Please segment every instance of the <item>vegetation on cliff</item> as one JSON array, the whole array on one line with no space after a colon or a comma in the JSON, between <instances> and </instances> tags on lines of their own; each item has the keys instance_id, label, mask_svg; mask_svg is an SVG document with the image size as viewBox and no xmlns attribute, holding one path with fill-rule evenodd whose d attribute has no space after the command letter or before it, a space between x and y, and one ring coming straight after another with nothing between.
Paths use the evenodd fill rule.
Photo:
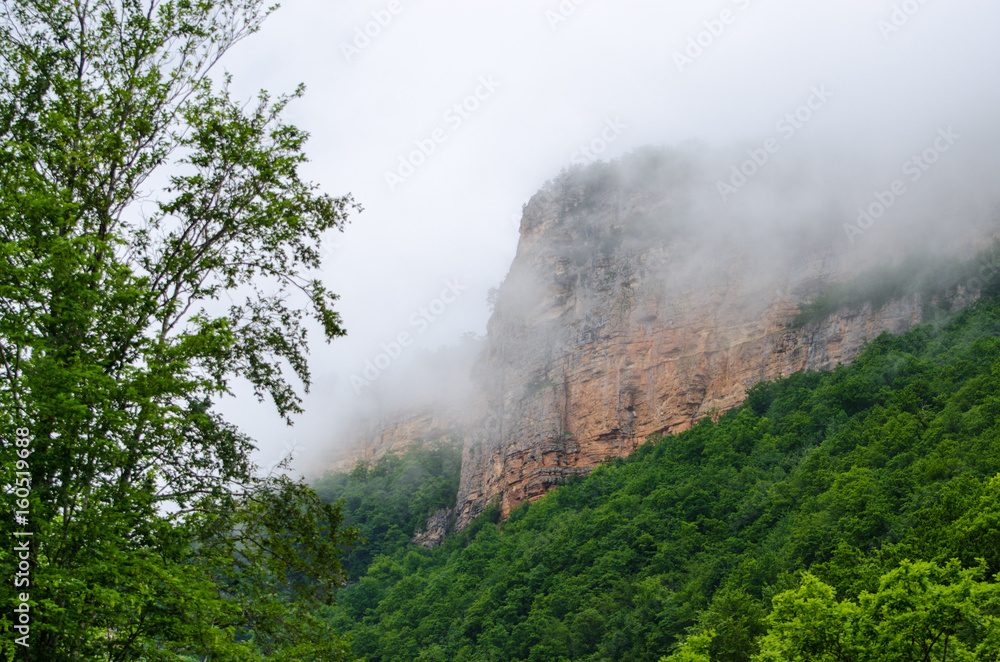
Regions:
<instances>
[{"instance_id":1,"label":"vegetation on cliff","mask_svg":"<svg viewBox=\"0 0 1000 662\"><path fill-rule=\"evenodd\" d=\"M328 472L313 485L322 500L332 504L339 502L346 523L357 530L366 543L346 552L342 564L350 579L354 580L361 576L379 554L391 554L406 546L417 531L423 527L429 515L440 509L453 508L457 496L461 465L461 447L456 443L436 443L429 447L414 446L401 456L390 454L382 457L373 464L361 463L348 473Z\"/></svg>"},{"instance_id":2,"label":"vegetation on cliff","mask_svg":"<svg viewBox=\"0 0 1000 662\"><path fill-rule=\"evenodd\" d=\"M925 304L925 318L932 317L932 302L947 312L949 296L958 293L960 288L964 291L982 291L989 295L1000 293L1000 242L969 260L960 260L943 256L919 255L910 256L896 265L881 266L844 282L829 286L815 298L803 305L791 321L793 327L801 327L811 323L817 323L846 308L859 308L867 304L876 310L892 301L919 295Z\"/></svg>"},{"instance_id":3,"label":"vegetation on cliff","mask_svg":"<svg viewBox=\"0 0 1000 662\"><path fill-rule=\"evenodd\" d=\"M615 460L519 509L502 523L491 510L435 550L404 547L377 557L359 581L343 590L329 617L334 628L353 637L354 652L372 662L424 660L649 661L672 655L674 660L880 659L995 660L1000 653L1000 442L1000 302L985 298L944 324L922 326L902 336L881 335L849 366L827 373L807 373L753 387L744 406L678 435L653 439L628 458Z\"/></svg>"}]
</instances>

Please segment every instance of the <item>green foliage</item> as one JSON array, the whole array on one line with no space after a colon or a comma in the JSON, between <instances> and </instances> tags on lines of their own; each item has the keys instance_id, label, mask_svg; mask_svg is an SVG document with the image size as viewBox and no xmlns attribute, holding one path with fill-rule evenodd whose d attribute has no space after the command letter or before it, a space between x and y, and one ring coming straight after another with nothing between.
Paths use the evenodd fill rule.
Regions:
<instances>
[{"instance_id":1,"label":"green foliage","mask_svg":"<svg viewBox=\"0 0 1000 662\"><path fill-rule=\"evenodd\" d=\"M342 561L350 579L358 579L380 554L393 554L407 544L417 531L423 528L429 515L441 509L453 507L457 497L461 466L461 448L455 440L423 446L414 446L401 456L390 454L382 457L374 465L360 464L349 473L329 472L312 485L322 500L328 503L340 502L346 522L359 532L365 543L347 552Z\"/></svg>"},{"instance_id":2,"label":"green foliage","mask_svg":"<svg viewBox=\"0 0 1000 662\"><path fill-rule=\"evenodd\" d=\"M94 0L90 2L26 0L0 4L0 358L5 376L0 395L0 465L5 486L13 485L18 471L30 474L29 507L15 506L12 489L4 489L3 511L27 510L24 527L0 517L4 541L18 529L30 533L30 646L21 647L5 636L3 655L21 660L349 659L344 642L307 608L328 602L343 579L337 555L354 537L342 529L341 515L303 485L280 478L261 478L249 458L254 442L211 410L211 399L229 392L231 379L245 379L285 417L300 410L300 397L283 372L289 370L307 387L305 314L313 318L328 340L343 334L331 294L308 273L320 265L322 234L342 228L353 201L322 194L298 175L306 134L280 120L286 104L302 91L273 100L262 92L254 105L230 97L225 80L213 83L208 72L233 43L256 31L268 12L258 0ZM0 553L4 583L0 601L11 606L16 558L8 544ZM14 454L17 429L27 431L29 457ZM0 620L10 630L10 610Z\"/></svg>"},{"instance_id":3,"label":"green foliage","mask_svg":"<svg viewBox=\"0 0 1000 662\"><path fill-rule=\"evenodd\" d=\"M941 566L931 562L905 562L882 576L876 593L862 592L856 601L849 600L837 601L832 588L807 572L799 588L774 597L774 608L768 619L771 628L761 642L761 654L753 659L758 662L809 660L836 662L879 662L883 660L996 660L1000 652L1000 584L983 581L983 567L963 569L954 561Z\"/></svg>"},{"instance_id":4,"label":"green foliage","mask_svg":"<svg viewBox=\"0 0 1000 662\"><path fill-rule=\"evenodd\" d=\"M943 659L943 637L949 636L949 659L992 659L996 628L1000 482L1000 302L982 300L947 323L920 327L902 336L881 335L850 365L831 372L799 374L751 388L745 405L676 436L652 439L628 458L610 462L515 511L501 524L484 516L434 550L403 548L378 558L357 583L347 587L329 617L336 630L353 635L354 652L372 662L421 659L496 660L648 661L671 655L677 660L817 659L837 659L837 646L887 659L926 659L900 647L930 613L938 640L930 659ZM854 634L862 621L879 643L882 657ZM792 658L800 644L811 651Z\"/></svg>"},{"instance_id":5,"label":"green foliage","mask_svg":"<svg viewBox=\"0 0 1000 662\"><path fill-rule=\"evenodd\" d=\"M965 261L945 258L924 256L910 256L898 265L876 268L849 281L828 287L816 298L802 306L792 320L792 326L799 327L822 321L837 311L849 307L860 307L867 303L877 309L894 300L919 294L928 305L932 299L939 299L938 305L947 308L945 297L960 286L973 290L982 290L985 295L996 296L1000 287L1000 244L982 252L974 259Z\"/></svg>"}]
</instances>

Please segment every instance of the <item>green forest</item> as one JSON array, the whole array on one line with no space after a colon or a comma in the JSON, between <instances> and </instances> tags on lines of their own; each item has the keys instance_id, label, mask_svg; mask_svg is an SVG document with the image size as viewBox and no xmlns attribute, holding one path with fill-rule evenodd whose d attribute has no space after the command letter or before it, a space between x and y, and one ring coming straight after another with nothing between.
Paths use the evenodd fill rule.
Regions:
<instances>
[{"instance_id":1,"label":"green forest","mask_svg":"<svg viewBox=\"0 0 1000 662\"><path fill-rule=\"evenodd\" d=\"M483 661L534 661L961 660L1000 660L1000 381L1000 300L985 298L945 322L921 326L902 336L880 335L852 364L828 373L810 372L753 387L744 405L675 436L652 438L629 458L611 461L500 520L494 507L433 551L404 543L415 513L406 494L412 478L402 467L431 466L422 450L346 475L328 475L318 485L324 498L345 497L345 517L361 523L377 555L362 575L341 591L327 618L335 630L350 636L355 654L371 662L426 660ZM424 515L437 506L426 494L453 485L443 471L456 465L438 461L427 474L429 488L415 487Z\"/></svg>"},{"instance_id":2,"label":"green forest","mask_svg":"<svg viewBox=\"0 0 1000 662\"><path fill-rule=\"evenodd\" d=\"M0 575L0 659L4 662L151 662L672 661L1000 662L1000 299L998 250L966 263L920 258L829 288L788 322L807 326L845 307L877 306L903 296L923 297L930 322L904 335L875 338L850 366L754 385L741 408L705 419L682 435L651 438L628 458L610 461L501 518L495 505L434 549L411 544L431 514L456 504L463 449L445 440L307 483L293 473L290 456L266 471L255 462L264 443L221 404L231 398L292 425L315 378L310 348L347 335L336 295L322 280L332 241L362 209L352 196L311 181L307 133L287 117L305 89L242 92L220 63L237 44L257 33L276 6L257 0L17 0L0 2L0 478ZM380 247L351 279L394 283L386 267L395 254ZM625 237L617 230L592 237L590 247L610 256ZM405 222L429 241L440 241L411 210ZM949 305L981 290L984 298L959 312ZM641 228L656 237L673 231L661 225ZM360 400L332 404L356 414ZM432 390L424 373L411 390ZM405 254L420 254L428 244L413 242ZM449 234L443 248L465 245ZM325 40L333 28L316 21ZM604 178L611 164L590 171Z\"/></svg>"},{"instance_id":3,"label":"green forest","mask_svg":"<svg viewBox=\"0 0 1000 662\"><path fill-rule=\"evenodd\" d=\"M347 549L341 562L351 581L361 577L379 554L389 554L405 546L424 524L430 514L440 509L454 507L458 489L461 464L461 448L455 440L437 442L429 447L413 446L401 457L390 453L372 464L360 462L350 473L328 473L313 485L320 498L329 503L340 503L345 524L357 530L364 543Z\"/></svg>"}]
</instances>

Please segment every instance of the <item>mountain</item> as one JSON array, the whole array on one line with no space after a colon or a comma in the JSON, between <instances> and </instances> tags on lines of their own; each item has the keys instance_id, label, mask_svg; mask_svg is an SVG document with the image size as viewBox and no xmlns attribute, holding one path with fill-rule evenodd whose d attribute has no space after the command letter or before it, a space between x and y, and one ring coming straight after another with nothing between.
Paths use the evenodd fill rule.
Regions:
<instances>
[{"instance_id":1,"label":"mountain","mask_svg":"<svg viewBox=\"0 0 1000 662\"><path fill-rule=\"evenodd\" d=\"M978 302L897 336L882 333L849 364L831 371L798 373L751 387L744 404L675 435L655 435L626 458L617 458L510 512L504 521L496 504L432 549L407 544L385 545L357 582L342 590L327 617L337 632L351 636L353 651L371 662L407 662L411 660L566 662L650 662L672 654L671 662L755 662L802 659L995 661L1000 653L1000 319L999 287L993 281ZM400 493L396 502L372 498L367 513L378 514L408 498ZM370 521L363 507L352 509L359 521Z\"/></svg>"},{"instance_id":2,"label":"mountain","mask_svg":"<svg viewBox=\"0 0 1000 662\"><path fill-rule=\"evenodd\" d=\"M869 340L884 332L903 333L937 310L960 308L976 298L983 284L975 270L993 272L992 257L971 258L989 239L981 228L971 233L953 225L941 241L946 257L913 257L914 248L890 231L849 242L841 222L780 188L773 198L724 202L714 195L712 170L700 155L686 150L646 150L614 164L600 163L566 172L533 197L524 207L517 252L507 277L495 293L484 349L474 369L475 394L459 408L439 405L375 416L353 435L355 451L332 466L340 468L447 435L463 439L463 463L455 516L460 529L495 501L504 517L522 502L535 499L572 476L587 474L606 459L630 455L650 435L677 433L739 405L754 384L808 370L828 370L853 360ZM944 266L964 258L960 267Z\"/></svg>"}]
</instances>

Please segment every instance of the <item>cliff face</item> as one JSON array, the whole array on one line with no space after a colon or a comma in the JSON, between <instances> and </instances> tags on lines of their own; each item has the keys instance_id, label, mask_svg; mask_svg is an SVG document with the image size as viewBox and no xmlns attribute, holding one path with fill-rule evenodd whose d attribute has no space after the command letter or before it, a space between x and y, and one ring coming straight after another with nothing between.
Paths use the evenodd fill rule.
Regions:
<instances>
[{"instance_id":1,"label":"cliff face","mask_svg":"<svg viewBox=\"0 0 1000 662\"><path fill-rule=\"evenodd\" d=\"M824 284L848 276L858 265L830 250L830 241L821 237L793 248L759 231L723 233L700 227L678 191L658 186L654 191L591 183L536 195L525 209L517 255L497 297L478 374L482 387L481 419L466 433L456 526L463 527L492 500L498 500L504 516L521 502L539 497L569 475L586 473L605 459L630 454L649 434L682 432L702 417L738 406L751 385L798 371L831 369L854 358L866 341L885 331L902 332L920 321L924 302L917 296L880 306L842 310L822 322L795 329L789 323L800 304L816 296Z\"/></svg>"},{"instance_id":2,"label":"cliff face","mask_svg":"<svg viewBox=\"0 0 1000 662\"><path fill-rule=\"evenodd\" d=\"M865 269L900 258L889 243L854 246L845 242L840 223L801 219L789 210L780 219L753 213L755 199L746 198L741 217L715 199L691 193L708 189L680 159L649 163L637 158L630 173L623 167L597 166L559 179L525 205L517 254L496 297L484 347L474 370L474 394L454 415L434 415L425 410L372 423L354 438L363 440L358 450L340 463L341 467L453 433L463 439L463 467L453 522L460 529L496 500L504 516L520 503L539 497L568 476L587 473L606 459L628 455L651 434L683 432L701 418L739 405L753 384L807 370L827 370L852 360L867 341L884 332L903 332L919 322L928 303L917 294L874 307L866 304L839 310L820 322L794 328L793 314L830 284L848 280ZM976 294L959 286L941 303L952 307L965 305ZM782 209L782 199L756 205L760 209Z\"/></svg>"},{"instance_id":3,"label":"cliff face","mask_svg":"<svg viewBox=\"0 0 1000 662\"><path fill-rule=\"evenodd\" d=\"M396 413L386 418L374 418L356 426L344 434L352 443L326 465L328 471L347 472L360 463L373 464L380 458L388 454L402 454L412 445L422 445L440 441L449 442L463 438L468 424L459 412L454 411L441 413L432 408L420 408Z\"/></svg>"}]
</instances>

